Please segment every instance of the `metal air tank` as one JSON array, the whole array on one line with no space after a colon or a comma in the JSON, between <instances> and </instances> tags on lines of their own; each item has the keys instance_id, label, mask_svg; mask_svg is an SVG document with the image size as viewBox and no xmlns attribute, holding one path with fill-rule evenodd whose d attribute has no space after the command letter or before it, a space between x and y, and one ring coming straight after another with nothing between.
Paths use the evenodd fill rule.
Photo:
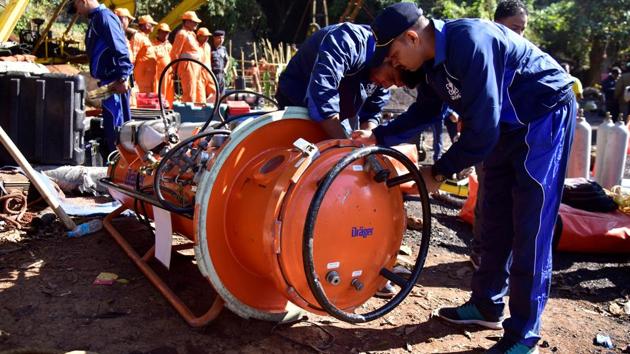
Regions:
<instances>
[{"instance_id":1,"label":"metal air tank","mask_svg":"<svg viewBox=\"0 0 630 354\"><path fill-rule=\"evenodd\" d=\"M602 185L602 177L604 161L604 157L607 144L607 140L608 130L614 127L614 123L612 121L610 113L608 113L605 120L599 126L597 130L596 141L597 145L595 163L595 181Z\"/></svg>"},{"instance_id":2,"label":"metal air tank","mask_svg":"<svg viewBox=\"0 0 630 354\"><path fill-rule=\"evenodd\" d=\"M629 133L624 121L619 121L606 131L606 143L607 145L604 152L600 184L605 188L609 189L616 185L620 185L622 181L624 173L628 146L628 141Z\"/></svg>"},{"instance_id":3,"label":"metal air tank","mask_svg":"<svg viewBox=\"0 0 630 354\"><path fill-rule=\"evenodd\" d=\"M567 177L571 178L581 177L589 179L590 175L590 162L591 142L592 130L590 125L585 118L583 109L580 109L577 119L577 123L575 129L573 143L571 149L567 173Z\"/></svg>"}]
</instances>

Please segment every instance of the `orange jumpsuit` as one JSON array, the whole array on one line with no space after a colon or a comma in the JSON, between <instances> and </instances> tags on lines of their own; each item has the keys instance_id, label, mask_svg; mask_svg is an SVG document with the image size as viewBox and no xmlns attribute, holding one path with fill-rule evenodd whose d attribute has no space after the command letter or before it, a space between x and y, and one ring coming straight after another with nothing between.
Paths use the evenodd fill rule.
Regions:
<instances>
[{"instance_id":1,"label":"orange jumpsuit","mask_svg":"<svg viewBox=\"0 0 630 354\"><path fill-rule=\"evenodd\" d=\"M133 85L134 85L130 90L129 101L130 107L134 107L134 109L137 105L137 97L138 89L134 81ZM131 41L131 40L127 39L127 45L129 53L130 60L133 64L135 60L135 56L133 52Z\"/></svg>"},{"instance_id":2,"label":"orange jumpsuit","mask_svg":"<svg viewBox=\"0 0 630 354\"><path fill-rule=\"evenodd\" d=\"M205 90L200 83L202 80L200 76L201 68L198 64L191 62L182 62L177 64L177 73L180 79L183 93L182 101L187 102L194 102L196 103L205 102ZM200 54L201 50L194 31L190 31L182 28L176 35L170 54L172 60L183 58L190 58L200 60Z\"/></svg>"},{"instance_id":3,"label":"orange jumpsuit","mask_svg":"<svg viewBox=\"0 0 630 354\"><path fill-rule=\"evenodd\" d=\"M201 75L202 79L201 84L204 88L206 98L210 97L216 94L216 86L211 76L205 69L201 68ZM211 49L210 45L206 41L201 48L201 62L208 67L208 69L212 70L211 61Z\"/></svg>"},{"instance_id":4,"label":"orange jumpsuit","mask_svg":"<svg viewBox=\"0 0 630 354\"><path fill-rule=\"evenodd\" d=\"M132 39L132 50L137 50L135 53L134 72L134 76L140 93L148 93L153 92L156 69L156 58L153 46L147 34L141 32L137 32Z\"/></svg>"},{"instance_id":5,"label":"orange jumpsuit","mask_svg":"<svg viewBox=\"0 0 630 354\"><path fill-rule=\"evenodd\" d=\"M165 67L171 62L170 52L172 48L171 43L166 39L162 44L156 39L152 41L156 59L156 70L154 84L154 92L157 92L160 76ZM172 106L174 98L173 73L173 69L171 68L164 78L162 92L168 102Z\"/></svg>"}]
</instances>

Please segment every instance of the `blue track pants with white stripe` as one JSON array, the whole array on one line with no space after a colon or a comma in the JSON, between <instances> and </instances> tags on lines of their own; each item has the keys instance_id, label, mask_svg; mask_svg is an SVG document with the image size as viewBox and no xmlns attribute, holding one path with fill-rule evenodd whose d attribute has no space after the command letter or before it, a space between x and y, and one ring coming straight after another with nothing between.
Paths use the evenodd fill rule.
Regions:
<instances>
[{"instance_id":1,"label":"blue track pants with white stripe","mask_svg":"<svg viewBox=\"0 0 630 354\"><path fill-rule=\"evenodd\" d=\"M552 271L552 243L554 227L559 207L576 117L576 102L572 99L569 104L563 105L553 112L525 126L513 130L503 129L495 149L484 161L485 176L481 226L481 262L479 270L473 274L471 300L484 313L501 316L505 308L504 297L509 291L510 297L509 303L510 317L503 323L505 335L529 346L535 345L540 338L541 316L548 298Z\"/></svg>"},{"instance_id":2,"label":"blue track pants with white stripe","mask_svg":"<svg viewBox=\"0 0 630 354\"><path fill-rule=\"evenodd\" d=\"M125 94L113 94L102 102L103 112L102 110L105 145L101 150L105 152L104 156L108 156L111 151L116 149L117 132L124 122L131 120L131 114L129 102L129 90Z\"/></svg>"}]
</instances>

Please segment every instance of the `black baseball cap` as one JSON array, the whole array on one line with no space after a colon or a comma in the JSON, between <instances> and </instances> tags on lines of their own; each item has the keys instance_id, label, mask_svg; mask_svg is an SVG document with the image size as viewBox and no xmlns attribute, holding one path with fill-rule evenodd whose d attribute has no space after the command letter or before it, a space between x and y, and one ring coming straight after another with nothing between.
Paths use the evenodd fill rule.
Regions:
<instances>
[{"instance_id":1,"label":"black baseball cap","mask_svg":"<svg viewBox=\"0 0 630 354\"><path fill-rule=\"evenodd\" d=\"M408 2L401 2L387 7L378 15L372 23L371 27L375 37L376 43L376 49L369 66L376 67L381 65L388 53L392 42L401 34L414 25L423 14L423 10L417 7L414 3Z\"/></svg>"}]
</instances>

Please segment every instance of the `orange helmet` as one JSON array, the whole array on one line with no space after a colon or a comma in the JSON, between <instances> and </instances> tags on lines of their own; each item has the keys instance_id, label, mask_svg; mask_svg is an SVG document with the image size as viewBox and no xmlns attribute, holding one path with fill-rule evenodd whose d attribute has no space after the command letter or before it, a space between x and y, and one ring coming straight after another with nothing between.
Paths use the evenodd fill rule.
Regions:
<instances>
[{"instance_id":1,"label":"orange helmet","mask_svg":"<svg viewBox=\"0 0 630 354\"><path fill-rule=\"evenodd\" d=\"M202 22L198 17L194 11L186 11L182 16L182 20L190 20L197 23L201 23Z\"/></svg>"},{"instance_id":2,"label":"orange helmet","mask_svg":"<svg viewBox=\"0 0 630 354\"><path fill-rule=\"evenodd\" d=\"M130 19L131 20L135 20L135 18L131 15L130 11L126 8L120 7L121 8L116 8L114 11L115 14L120 17L126 17Z\"/></svg>"},{"instance_id":3,"label":"orange helmet","mask_svg":"<svg viewBox=\"0 0 630 354\"><path fill-rule=\"evenodd\" d=\"M141 24L146 24L157 25L158 23L152 19L151 15L143 15L145 16L140 16L138 19L138 23Z\"/></svg>"},{"instance_id":4,"label":"orange helmet","mask_svg":"<svg viewBox=\"0 0 630 354\"><path fill-rule=\"evenodd\" d=\"M171 32L171 30L168 24L166 23L160 23L157 27L157 29L158 31Z\"/></svg>"},{"instance_id":5,"label":"orange helmet","mask_svg":"<svg viewBox=\"0 0 630 354\"><path fill-rule=\"evenodd\" d=\"M197 30L197 35L200 36L210 36L211 34L207 28L203 27L202 27Z\"/></svg>"}]
</instances>

